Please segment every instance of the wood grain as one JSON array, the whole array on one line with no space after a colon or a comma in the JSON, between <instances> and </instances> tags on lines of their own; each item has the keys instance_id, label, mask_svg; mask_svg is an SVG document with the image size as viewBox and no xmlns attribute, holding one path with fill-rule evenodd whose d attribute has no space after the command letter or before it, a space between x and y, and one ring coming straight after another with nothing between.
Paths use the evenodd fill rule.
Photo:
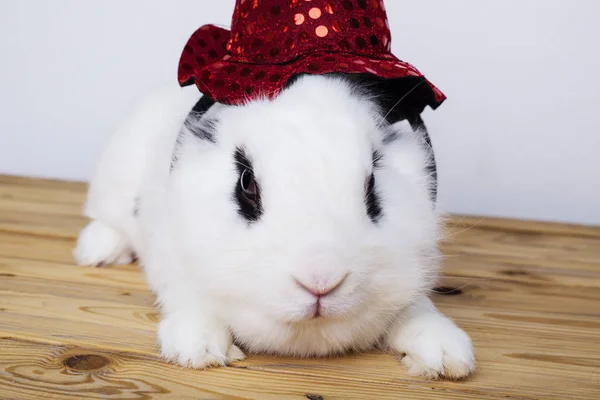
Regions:
<instances>
[{"instance_id":1,"label":"wood grain","mask_svg":"<svg viewBox=\"0 0 600 400\"><path fill-rule=\"evenodd\" d=\"M477 351L478 369L474 376L461 382L429 381L407 376L395 356L374 352L331 359L303 360L254 355L229 367L205 371L187 370L159 360L155 337L158 315L140 269L133 265L96 269L73 266L71 251L77 234L87 221L80 214L86 186L81 184L0 176L0 399L81 398L143 399L148 398L205 399L515 399L600 399L600 228L459 216L450 217L443 247L446 258L439 293L432 296L437 305L471 335Z\"/></svg>"}]
</instances>

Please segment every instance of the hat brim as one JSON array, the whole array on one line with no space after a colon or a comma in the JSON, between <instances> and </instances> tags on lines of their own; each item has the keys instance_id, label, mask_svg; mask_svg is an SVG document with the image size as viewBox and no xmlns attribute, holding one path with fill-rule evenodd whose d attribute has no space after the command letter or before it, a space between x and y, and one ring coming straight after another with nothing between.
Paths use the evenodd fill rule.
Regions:
<instances>
[{"instance_id":1,"label":"hat brim","mask_svg":"<svg viewBox=\"0 0 600 400\"><path fill-rule=\"evenodd\" d=\"M447 97L412 65L400 60L390 53L377 58L344 52L316 52L300 56L285 63L269 64L267 60L259 64L255 63L237 62L227 53L226 48L230 31L210 25L198 29L187 43L181 58L179 68L179 83L183 86L196 84L200 92L223 104L242 104L256 98L272 98L282 91L291 78L300 74L327 74L331 73L368 74L390 81L390 90L404 103L420 113L427 105L436 110ZM195 54L199 45L203 54Z\"/></svg>"}]
</instances>

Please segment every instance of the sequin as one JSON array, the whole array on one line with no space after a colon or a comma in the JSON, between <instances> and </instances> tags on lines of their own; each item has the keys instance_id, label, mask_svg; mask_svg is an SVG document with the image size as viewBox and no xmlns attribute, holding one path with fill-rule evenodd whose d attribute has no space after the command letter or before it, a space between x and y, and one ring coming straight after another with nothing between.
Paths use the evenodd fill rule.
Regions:
<instances>
[{"instance_id":1,"label":"sequin","mask_svg":"<svg viewBox=\"0 0 600 400\"><path fill-rule=\"evenodd\" d=\"M257 38L252 41L252 45L251 45L253 49L259 49L263 44L263 40L259 38Z\"/></svg>"},{"instance_id":2,"label":"sequin","mask_svg":"<svg viewBox=\"0 0 600 400\"><path fill-rule=\"evenodd\" d=\"M344 25L341 21L337 21L332 24L332 28L334 31L335 32L340 32L344 29Z\"/></svg>"},{"instance_id":3,"label":"sequin","mask_svg":"<svg viewBox=\"0 0 600 400\"><path fill-rule=\"evenodd\" d=\"M371 0L371 6L375 9L377 9L379 6L379 1L377 0Z\"/></svg>"},{"instance_id":4,"label":"sequin","mask_svg":"<svg viewBox=\"0 0 600 400\"><path fill-rule=\"evenodd\" d=\"M355 40L355 43L358 48L363 49L366 45L366 41L361 37L357 37Z\"/></svg>"},{"instance_id":5,"label":"sequin","mask_svg":"<svg viewBox=\"0 0 600 400\"><path fill-rule=\"evenodd\" d=\"M311 37L310 36L307 32L301 32L299 35L299 37L300 41L305 42L305 43L310 41Z\"/></svg>"},{"instance_id":6,"label":"sequin","mask_svg":"<svg viewBox=\"0 0 600 400\"><path fill-rule=\"evenodd\" d=\"M276 58L279 54L280 52L279 48L275 47L271 49L269 53L272 58Z\"/></svg>"},{"instance_id":7,"label":"sequin","mask_svg":"<svg viewBox=\"0 0 600 400\"><path fill-rule=\"evenodd\" d=\"M211 79L212 75L209 70L204 70L201 74L201 79L205 81L207 81Z\"/></svg>"},{"instance_id":8,"label":"sequin","mask_svg":"<svg viewBox=\"0 0 600 400\"><path fill-rule=\"evenodd\" d=\"M304 15L300 13L296 13L294 17L294 22L296 25L300 25L304 23L305 19Z\"/></svg>"},{"instance_id":9,"label":"sequin","mask_svg":"<svg viewBox=\"0 0 600 400\"><path fill-rule=\"evenodd\" d=\"M328 32L328 31L327 27L321 25L316 28L315 32L318 37L323 37L327 36Z\"/></svg>"},{"instance_id":10,"label":"sequin","mask_svg":"<svg viewBox=\"0 0 600 400\"><path fill-rule=\"evenodd\" d=\"M321 13L322 14L320 9L316 7L309 9L309 16L313 19L317 19L321 17Z\"/></svg>"},{"instance_id":11,"label":"sequin","mask_svg":"<svg viewBox=\"0 0 600 400\"><path fill-rule=\"evenodd\" d=\"M329 14L333 14L334 12L333 6L329 3L325 6L325 11Z\"/></svg>"},{"instance_id":12,"label":"sequin","mask_svg":"<svg viewBox=\"0 0 600 400\"><path fill-rule=\"evenodd\" d=\"M247 25L247 30L250 35L254 34L254 33L256 29L256 23L252 22Z\"/></svg>"},{"instance_id":13,"label":"sequin","mask_svg":"<svg viewBox=\"0 0 600 400\"><path fill-rule=\"evenodd\" d=\"M343 39L338 42L339 47L343 50L348 50L352 47L347 39Z\"/></svg>"},{"instance_id":14,"label":"sequin","mask_svg":"<svg viewBox=\"0 0 600 400\"><path fill-rule=\"evenodd\" d=\"M382 18L378 17L375 20L377 25L381 28L385 27L384 26L384 22Z\"/></svg>"}]
</instances>

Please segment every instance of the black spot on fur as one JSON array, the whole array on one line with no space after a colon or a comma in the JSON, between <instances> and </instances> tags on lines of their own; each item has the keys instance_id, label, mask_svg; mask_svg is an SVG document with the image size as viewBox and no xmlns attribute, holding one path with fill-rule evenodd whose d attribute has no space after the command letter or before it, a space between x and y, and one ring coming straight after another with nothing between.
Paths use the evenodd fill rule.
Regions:
<instances>
[{"instance_id":1,"label":"black spot on fur","mask_svg":"<svg viewBox=\"0 0 600 400\"><path fill-rule=\"evenodd\" d=\"M420 132L425 143L429 159L426 169L431 179L430 193L430 197L433 203L435 203L437 199L437 190L438 182L436 161L431 140L423 120L419 114L416 113L408 116L408 120L414 130Z\"/></svg>"},{"instance_id":2,"label":"black spot on fur","mask_svg":"<svg viewBox=\"0 0 600 400\"><path fill-rule=\"evenodd\" d=\"M382 160L382 154L378 151L377 150L373 152L372 157L373 169L375 170L380 168L381 158Z\"/></svg>"},{"instance_id":3,"label":"black spot on fur","mask_svg":"<svg viewBox=\"0 0 600 400\"><path fill-rule=\"evenodd\" d=\"M380 203L379 197L376 190L375 183L375 173L373 172L367 180L366 184L365 195L365 201L367 212L369 217L373 223L377 223L382 213L382 209ZM381 155L378 151L374 151L372 156L373 160L373 169L374 171L379 168L380 165Z\"/></svg>"},{"instance_id":4,"label":"black spot on fur","mask_svg":"<svg viewBox=\"0 0 600 400\"><path fill-rule=\"evenodd\" d=\"M216 119L201 119L201 116L189 116L184 123L185 128L194 136L199 139L204 140L215 143L215 138L216 126L218 122Z\"/></svg>"},{"instance_id":5,"label":"black spot on fur","mask_svg":"<svg viewBox=\"0 0 600 400\"><path fill-rule=\"evenodd\" d=\"M176 144L172 154L170 169L172 172L178 160L178 152L183 142L183 136L189 133L202 140L206 140L215 143L215 128L217 121L213 119L205 121L202 118L211 106L215 104L214 100L206 96L202 96L192 109L184 122L184 129L181 130L176 141Z\"/></svg>"},{"instance_id":6,"label":"black spot on fur","mask_svg":"<svg viewBox=\"0 0 600 400\"><path fill-rule=\"evenodd\" d=\"M254 222L260 219L263 213L260 186L254 175L252 164L244 149L240 148L237 148L234 154L234 158L235 164L238 174L233 195L233 197L238 206L238 212L243 218L249 222ZM256 193L250 198L246 192L245 194L242 184L242 175L245 174L244 176L253 179L256 186Z\"/></svg>"}]
</instances>

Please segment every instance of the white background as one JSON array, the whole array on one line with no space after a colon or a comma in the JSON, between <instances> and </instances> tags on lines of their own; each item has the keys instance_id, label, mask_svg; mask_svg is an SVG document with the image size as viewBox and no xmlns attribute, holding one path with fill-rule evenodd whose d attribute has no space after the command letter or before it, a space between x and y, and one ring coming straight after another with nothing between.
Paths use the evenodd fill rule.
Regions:
<instances>
[{"instance_id":1,"label":"white background","mask_svg":"<svg viewBox=\"0 0 600 400\"><path fill-rule=\"evenodd\" d=\"M448 101L435 112L428 110L424 116L430 128L440 168L440 205L446 210L460 213L600 224L600 22L600 0L386 0L395 54L415 65L448 95ZM84 180L89 178L105 139L134 99L147 89L175 80L180 51L192 32L206 22L228 27L234 0L0 0L0 173Z\"/></svg>"}]
</instances>

